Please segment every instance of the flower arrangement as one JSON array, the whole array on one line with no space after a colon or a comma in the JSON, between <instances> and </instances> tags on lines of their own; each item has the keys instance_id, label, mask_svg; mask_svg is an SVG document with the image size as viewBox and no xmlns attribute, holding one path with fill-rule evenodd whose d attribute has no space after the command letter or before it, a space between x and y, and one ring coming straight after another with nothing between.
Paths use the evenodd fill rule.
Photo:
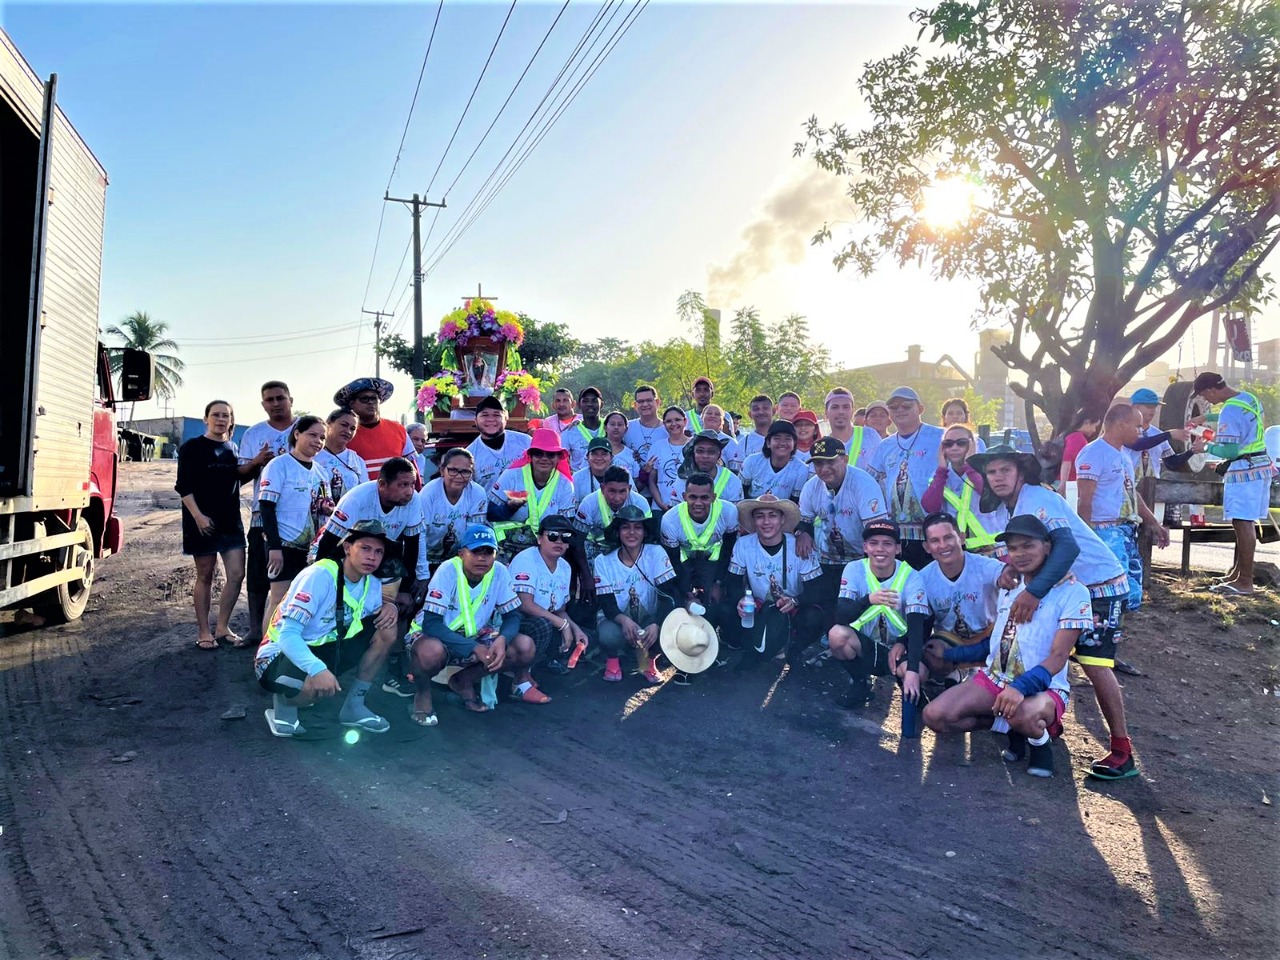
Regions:
<instances>
[{"instance_id":1,"label":"flower arrangement","mask_svg":"<svg viewBox=\"0 0 1280 960\"><path fill-rule=\"evenodd\" d=\"M452 398L463 396L464 377L461 371L451 370L445 370L422 382L417 394L417 407L419 411L438 410L445 413L449 410Z\"/></svg>"},{"instance_id":2,"label":"flower arrangement","mask_svg":"<svg viewBox=\"0 0 1280 960\"><path fill-rule=\"evenodd\" d=\"M524 403L529 410L536 413L542 411L541 390L543 384L524 369L506 371L499 375L495 383L495 388L508 406L515 401Z\"/></svg>"},{"instance_id":3,"label":"flower arrangement","mask_svg":"<svg viewBox=\"0 0 1280 960\"><path fill-rule=\"evenodd\" d=\"M524 330L517 315L509 311L497 311L490 301L477 298L465 300L463 307L450 312L442 320L437 339L445 347L444 360L449 367L458 367L458 351L474 338L487 337L507 345L507 366L519 366L518 348L524 342Z\"/></svg>"}]
</instances>

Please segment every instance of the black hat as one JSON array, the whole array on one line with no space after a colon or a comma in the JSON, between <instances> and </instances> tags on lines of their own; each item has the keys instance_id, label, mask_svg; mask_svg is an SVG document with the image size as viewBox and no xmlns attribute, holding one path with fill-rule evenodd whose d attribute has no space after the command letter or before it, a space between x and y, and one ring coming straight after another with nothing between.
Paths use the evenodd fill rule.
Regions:
<instances>
[{"instance_id":1,"label":"black hat","mask_svg":"<svg viewBox=\"0 0 1280 960\"><path fill-rule=\"evenodd\" d=\"M474 408L476 413L489 409L505 412L505 408L499 399L492 394L481 399Z\"/></svg>"},{"instance_id":2,"label":"black hat","mask_svg":"<svg viewBox=\"0 0 1280 960\"><path fill-rule=\"evenodd\" d=\"M967 458L966 462L980 474L984 474L986 465L995 460L1008 460L1017 464L1027 484L1040 485L1042 469L1041 464L1034 454L1022 452L1010 444L998 444L987 448L985 453L975 454Z\"/></svg>"},{"instance_id":3,"label":"black hat","mask_svg":"<svg viewBox=\"0 0 1280 960\"><path fill-rule=\"evenodd\" d=\"M900 532L896 523L886 519L871 520L863 526L862 537L864 541L872 536L888 536L897 542L901 542Z\"/></svg>"},{"instance_id":4,"label":"black hat","mask_svg":"<svg viewBox=\"0 0 1280 960\"><path fill-rule=\"evenodd\" d=\"M553 513L543 517L539 525L539 534L545 533L549 531L573 531L574 527L568 518L562 514Z\"/></svg>"},{"instance_id":5,"label":"black hat","mask_svg":"<svg viewBox=\"0 0 1280 960\"><path fill-rule=\"evenodd\" d=\"M1211 371L1206 371L1199 374L1195 379L1193 383L1193 393L1198 394L1207 389L1219 389L1226 386L1226 382L1220 373Z\"/></svg>"},{"instance_id":6,"label":"black hat","mask_svg":"<svg viewBox=\"0 0 1280 960\"><path fill-rule=\"evenodd\" d=\"M775 420L770 425L766 433L765 442L767 443L770 438L778 434L785 434L798 441L798 435L794 426L790 421L784 420Z\"/></svg>"},{"instance_id":7,"label":"black hat","mask_svg":"<svg viewBox=\"0 0 1280 960\"><path fill-rule=\"evenodd\" d=\"M1022 536L1046 541L1050 539L1050 531L1041 520L1031 514L1021 514L1010 518L1005 530L996 537L998 541L1007 543L1011 536Z\"/></svg>"},{"instance_id":8,"label":"black hat","mask_svg":"<svg viewBox=\"0 0 1280 960\"><path fill-rule=\"evenodd\" d=\"M632 503L628 502L615 511L613 519L605 530L606 539L617 542L620 527L624 523L639 523L646 524L646 539L648 539L648 527L647 522L650 518L643 510Z\"/></svg>"},{"instance_id":9,"label":"black hat","mask_svg":"<svg viewBox=\"0 0 1280 960\"><path fill-rule=\"evenodd\" d=\"M584 396L593 395L598 399L603 399L601 391L596 386L587 386L580 390L578 394L578 400L580 401Z\"/></svg>"},{"instance_id":10,"label":"black hat","mask_svg":"<svg viewBox=\"0 0 1280 960\"><path fill-rule=\"evenodd\" d=\"M824 437L815 441L810 448L810 461L819 460L836 460L848 458L845 446L837 437Z\"/></svg>"}]
</instances>

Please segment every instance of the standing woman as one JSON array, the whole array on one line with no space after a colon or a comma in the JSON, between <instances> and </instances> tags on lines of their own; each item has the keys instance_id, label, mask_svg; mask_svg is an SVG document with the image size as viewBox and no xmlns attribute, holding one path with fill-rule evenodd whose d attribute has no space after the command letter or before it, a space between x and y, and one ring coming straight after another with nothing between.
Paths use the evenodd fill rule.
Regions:
<instances>
[{"instance_id":1,"label":"standing woman","mask_svg":"<svg viewBox=\"0 0 1280 960\"><path fill-rule=\"evenodd\" d=\"M976 427L971 422L971 415L966 401L961 398L951 398L942 404L941 413L941 424L944 429L953 425L967 425L972 429L974 452L981 453L986 453L986 443L976 434Z\"/></svg>"},{"instance_id":2,"label":"standing woman","mask_svg":"<svg viewBox=\"0 0 1280 960\"><path fill-rule=\"evenodd\" d=\"M796 458L808 464L812 444L822 436L818 419L816 412L802 408L796 415L792 422L797 434L796 449Z\"/></svg>"},{"instance_id":3,"label":"standing woman","mask_svg":"<svg viewBox=\"0 0 1280 960\"><path fill-rule=\"evenodd\" d=\"M314 464L315 456L323 449L326 433L325 424L319 417L308 415L297 419L289 435L289 455L274 458L263 470L259 490L259 505L268 551L267 574L272 587L264 623L270 623L272 614L287 592L290 583L306 566L308 548L317 535L321 520L332 512L333 505L324 471Z\"/></svg>"},{"instance_id":4,"label":"standing woman","mask_svg":"<svg viewBox=\"0 0 1280 960\"><path fill-rule=\"evenodd\" d=\"M1063 442L1063 452L1059 475L1060 486L1065 490L1065 483L1077 481L1075 462L1079 454L1088 443L1097 438L1102 422L1100 418L1081 412L1075 419Z\"/></svg>"},{"instance_id":5,"label":"standing woman","mask_svg":"<svg viewBox=\"0 0 1280 960\"><path fill-rule=\"evenodd\" d=\"M329 497L336 503L344 493L368 479L368 467L363 458L348 446L358 431L359 422L355 412L344 407L333 410L327 418L324 446L314 459L315 465L321 469L329 488Z\"/></svg>"},{"instance_id":6,"label":"standing woman","mask_svg":"<svg viewBox=\"0 0 1280 960\"><path fill-rule=\"evenodd\" d=\"M639 464L634 453L626 446L624 439L629 423L626 415L616 410L609 413L604 420L605 435L610 443L613 458L612 463L627 469L632 478L633 486L639 471Z\"/></svg>"},{"instance_id":7,"label":"standing woman","mask_svg":"<svg viewBox=\"0 0 1280 960\"><path fill-rule=\"evenodd\" d=\"M649 455L654 464L650 475L649 492L654 504L664 511L675 505L679 499L677 491L678 471L684 457L684 446L688 439L685 435L686 415L682 408L670 405L663 413L663 425L666 431L666 437L655 441L649 451Z\"/></svg>"},{"instance_id":8,"label":"standing woman","mask_svg":"<svg viewBox=\"0 0 1280 960\"><path fill-rule=\"evenodd\" d=\"M245 641L229 629L229 620L238 599L245 572L245 535L241 512L240 487L247 479L238 474L238 448L230 439L234 425L234 413L227 401L215 400L206 405L204 416L205 433L184 443L179 450L175 488L183 502L182 527L183 552L194 559L196 575L193 584L193 600L198 630L196 645L201 650L216 651L219 641L227 641L237 648L246 646ZM209 622L213 577L220 555L226 582L221 592L215 630L210 633Z\"/></svg>"}]
</instances>

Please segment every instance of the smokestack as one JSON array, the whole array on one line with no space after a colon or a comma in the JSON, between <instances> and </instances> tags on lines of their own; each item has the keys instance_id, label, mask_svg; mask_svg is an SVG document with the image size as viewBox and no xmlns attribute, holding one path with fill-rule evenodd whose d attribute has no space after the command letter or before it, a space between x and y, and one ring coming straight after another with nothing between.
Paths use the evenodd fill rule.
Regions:
<instances>
[{"instance_id":1,"label":"smokestack","mask_svg":"<svg viewBox=\"0 0 1280 960\"><path fill-rule=\"evenodd\" d=\"M907 379L921 379L921 367L922 345L910 345L907 349L908 358Z\"/></svg>"}]
</instances>

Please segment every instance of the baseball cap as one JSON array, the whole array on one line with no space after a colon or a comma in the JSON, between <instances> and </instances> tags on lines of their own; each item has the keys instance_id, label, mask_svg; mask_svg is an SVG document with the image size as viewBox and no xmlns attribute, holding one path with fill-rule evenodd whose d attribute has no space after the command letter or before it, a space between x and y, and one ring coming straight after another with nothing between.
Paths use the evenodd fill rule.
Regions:
<instances>
[{"instance_id":1,"label":"baseball cap","mask_svg":"<svg viewBox=\"0 0 1280 960\"><path fill-rule=\"evenodd\" d=\"M1050 532L1043 522L1033 515L1029 514L1022 514L1013 517L1009 520L1005 530L996 537L999 542L1007 542L1011 536L1022 536L1035 539L1050 540Z\"/></svg>"},{"instance_id":2,"label":"baseball cap","mask_svg":"<svg viewBox=\"0 0 1280 960\"><path fill-rule=\"evenodd\" d=\"M865 408L865 413L868 414L874 409L883 409L887 414L888 410L887 403L881 400L875 400L868 403Z\"/></svg>"},{"instance_id":3,"label":"baseball cap","mask_svg":"<svg viewBox=\"0 0 1280 960\"><path fill-rule=\"evenodd\" d=\"M490 409L505 412L505 408L499 399L491 395L483 398L476 404L475 411L477 414L482 411Z\"/></svg>"},{"instance_id":4,"label":"baseball cap","mask_svg":"<svg viewBox=\"0 0 1280 960\"><path fill-rule=\"evenodd\" d=\"M485 524L471 524L466 529L460 543L460 548L472 550L479 548L488 547L496 550L498 545L496 537L492 528Z\"/></svg>"},{"instance_id":5,"label":"baseball cap","mask_svg":"<svg viewBox=\"0 0 1280 960\"><path fill-rule=\"evenodd\" d=\"M603 399L601 391L596 386L587 386L578 392L578 399L581 400L584 396L593 395L598 399Z\"/></svg>"},{"instance_id":6,"label":"baseball cap","mask_svg":"<svg viewBox=\"0 0 1280 960\"><path fill-rule=\"evenodd\" d=\"M600 450L612 454L612 446L610 440L605 437L594 437L587 442L586 451L587 454Z\"/></svg>"},{"instance_id":7,"label":"baseball cap","mask_svg":"<svg viewBox=\"0 0 1280 960\"><path fill-rule=\"evenodd\" d=\"M847 454L845 446L839 439L832 437L825 437L813 442L810 451L810 461L819 460L836 460L846 458Z\"/></svg>"},{"instance_id":8,"label":"baseball cap","mask_svg":"<svg viewBox=\"0 0 1280 960\"><path fill-rule=\"evenodd\" d=\"M873 520L864 525L862 531L862 537L864 541L874 536L888 536L897 542L901 541L899 529L896 523L888 520Z\"/></svg>"},{"instance_id":9,"label":"baseball cap","mask_svg":"<svg viewBox=\"0 0 1280 960\"><path fill-rule=\"evenodd\" d=\"M1136 405L1158 405L1162 403L1161 399L1155 391L1148 388L1142 388L1135 391L1130 399L1130 403Z\"/></svg>"},{"instance_id":10,"label":"baseball cap","mask_svg":"<svg viewBox=\"0 0 1280 960\"><path fill-rule=\"evenodd\" d=\"M549 531L573 531L573 527L569 519L562 514L549 514L542 519L539 525L539 533L545 533Z\"/></svg>"},{"instance_id":11,"label":"baseball cap","mask_svg":"<svg viewBox=\"0 0 1280 960\"><path fill-rule=\"evenodd\" d=\"M791 422L784 420L774 420L768 428L766 435L766 441L773 436L780 434L785 434L789 436L794 440L798 438L795 428Z\"/></svg>"},{"instance_id":12,"label":"baseball cap","mask_svg":"<svg viewBox=\"0 0 1280 960\"><path fill-rule=\"evenodd\" d=\"M918 403L920 402L919 396L915 390L906 386L901 386L894 389L889 396L888 400L903 399Z\"/></svg>"},{"instance_id":13,"label":"baseball cap","mask_svg":"<svg viewBox=\"0 0 1280 960\"><path fill-rule=\"evenodd\" d=\"M698 376L693 382L694 388L700 384L705 384L710 387L714 388L714 384L710 378L705 376Z\"/></svg>"}]
</instances>

